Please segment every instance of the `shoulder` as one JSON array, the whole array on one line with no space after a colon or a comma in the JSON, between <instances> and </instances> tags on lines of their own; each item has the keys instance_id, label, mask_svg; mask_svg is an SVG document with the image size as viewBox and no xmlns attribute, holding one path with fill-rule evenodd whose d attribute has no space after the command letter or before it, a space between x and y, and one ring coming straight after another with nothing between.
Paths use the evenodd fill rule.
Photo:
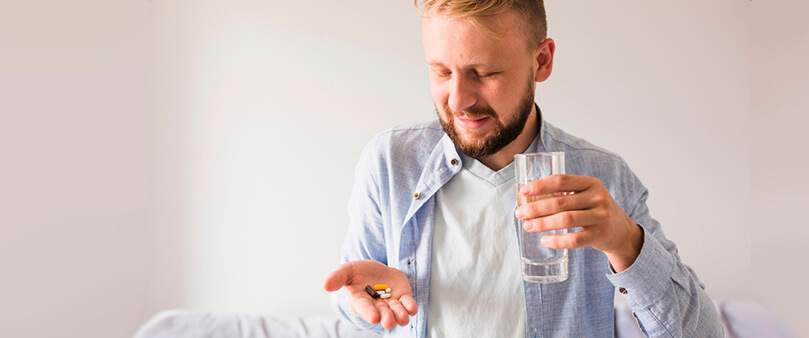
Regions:
<instances>
[{"instance_id":1,"label":"shoulder","mask_svg":"<svg viewBox=\"0 0 809 338\"><path fill-rule=\"evenodd\" d=\"M400 159L425 158L433 151L445 134L440 124L437 120L427 122L397 126L381 132L376 135L371 139L366 147L366 155L379 159L388 160Z\"/></svg>"},{"instance_id":2,"label":"shoulder","mask_svg":"<svg viewBox=\"0 0 809 338\"><path fill-rule=\"evenodd\" d=\"M417 147L428 146L437 144L440 138L445 134L440 124L437 120L427 122L396 126L381 132L372 139L378 146L387 147L415 146Z\"/></svg>"},{"instance_id":3,"label":"shoulder","mask_svg":"<svg viewBox=\"0 0 809 338\"><path fill-rule=\"evenodd\" d=\"M586 140L568 133L561 129L546 123L544 139L546 143L546 148L550 151L560 151L565 152L566 161L582 162L600 166L606 166L612 169L628 169L625 161L621 156L616 153L596 145Z\"/></svg>"},{"instance_id":4,"label":"shoulder","mask_svg":"<svg viewBox=\"0 0 809 338\"><path fill-rule=\"evenodd\" d=\"M567 133L558 128L548 125L546 129L546 148L550 151L565 151L566 173L571 174L595 177L599 179L613 196L625 210L631 210L633 205L645 193L646 189L638 177L634 174L625 160L616 153L605 149L583 139Z\"/></svg>"},{"instance_id":5,"label":"shoulder","mask_svg":"<svg viewBox=\"0 0 809 338\"><path fill-rule=\"evenodd\" d=\"M441 140L445 134L438 120L428 122L397 126L378 133L369 141L362 152L357 168L358 172L363 172L374 177L374 181L381 185L390 184L394 177L397 184L414 185L425 169L430 158L440 146Z\"/></svg>"}]
</instances>

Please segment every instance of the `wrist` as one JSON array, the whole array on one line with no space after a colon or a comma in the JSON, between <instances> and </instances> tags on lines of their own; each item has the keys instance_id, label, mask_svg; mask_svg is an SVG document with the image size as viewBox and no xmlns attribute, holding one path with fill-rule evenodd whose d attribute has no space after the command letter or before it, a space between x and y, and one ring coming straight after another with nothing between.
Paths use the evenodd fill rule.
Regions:
<instances>
[{"instance_id":1,"label":"wrist","mask_svg":"<svg viewBox=\"0 0 809 338\"><path fill-rule=\"evenodd\" d=\"M621 245L615 251L605 252L611 266L615 273L619 273L629 268L635 261L639 255L642 248L644 239L643 235L643 231L639 225L630 219L629 221L631 225L629 225L627 234L623 238Z\"/></svg>"}]
</instances>

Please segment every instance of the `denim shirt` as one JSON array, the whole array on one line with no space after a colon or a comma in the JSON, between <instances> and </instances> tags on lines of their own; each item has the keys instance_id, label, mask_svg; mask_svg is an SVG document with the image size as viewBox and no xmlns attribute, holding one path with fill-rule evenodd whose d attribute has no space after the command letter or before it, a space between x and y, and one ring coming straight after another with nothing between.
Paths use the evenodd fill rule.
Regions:
<instances>
[{"instance_id":1,"label":"denim shirt","mask_svg":"<svg viewBox=\"0 0 809 338\"><path fill-rule=\"evenodd\" d=\"M618 287L647 337L721 337L723 333L715 308L693 270L681 262L674 244L665 237L658 222L651 217L646 202L649 193L620 157L573 136L540 119L538 138L526 152L565 152L567 174L592 176L600 179L626 214L642 227L644 242L639 256L629 268L619 273L613 273L605 254L590 247L569 250L569 279L563 282L548 284L523 283L527 318L526 337L608 337L614 335L614 290ZM419 310L407 326L386 330L378 324L370 325L351 310L344 288L332 294L332 305L341 316L360 327L390 336L427 337L427 327L434 214L436 192L462 169L462 156L436 120L428 123L393 128L374 137L364 149L355 172L355 180L349 204L349 228L342 250L342 262L371 259L401 270L408 278ZM519 226L515 217L515 237Z\"/></svg>"}]
</instances>

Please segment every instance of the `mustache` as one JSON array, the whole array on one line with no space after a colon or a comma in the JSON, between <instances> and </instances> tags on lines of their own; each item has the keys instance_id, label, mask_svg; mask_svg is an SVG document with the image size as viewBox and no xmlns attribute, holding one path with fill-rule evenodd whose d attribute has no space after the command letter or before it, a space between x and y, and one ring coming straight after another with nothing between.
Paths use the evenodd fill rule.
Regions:
<instances>
[{"instance_id":1,"label":"mustache","mask_svg":"<svg viewBox=\"0 0 809 338\"><path fill-rule=\"evenodd\" d=\"M449 116L466 116L470 118L475 119L487 117L497 118L497 114L492 108L488 107L474 107L461 111L456 111L452 109L448 105L444 105L445 111Z\"/></svg>"}]
</instances>

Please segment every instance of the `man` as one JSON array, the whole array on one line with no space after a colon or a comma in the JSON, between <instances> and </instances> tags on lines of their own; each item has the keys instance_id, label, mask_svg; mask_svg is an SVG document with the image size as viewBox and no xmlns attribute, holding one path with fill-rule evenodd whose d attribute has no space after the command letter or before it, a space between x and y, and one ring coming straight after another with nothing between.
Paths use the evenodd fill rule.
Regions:
<instances>
[{"instance_id":1,"label":"man","mask_svg":"<svg viewBox=\"0 0 809 338\"><path fill-rule=\"evenodd\" d=\"M324 288L332 293L336 310L345 318L366 329L401 336L564 337L601 337L614 335L613 298L615 287L624 296L647 336L703 337L722 336L722 330L712 303L692 270L680 262L674 244L667 240L646 206L647 191L621 158L546 123L534 101L536 82L546 81L552 71L555 43L547 38L543 0L425 0L424 4L423 39L433 99L439 119L435 122L391 129L375 137L364 150L357 168L349 209L351 226L343 248L343 264L326 278ZM514 217L525 220L525 230L539 232L562 228L581 229L564 235L545 236L547 248L570 248L570 279L561 283L537 284L522 281ZM534 182L518 193L528 196L572 191L576 194L542 199L517 208L512 160L516 153L566 151L568 175L554 175ZM393 297L387 299L371 298L364 286L383 283L390 285Z\"/></svg>"}]
</instances>

